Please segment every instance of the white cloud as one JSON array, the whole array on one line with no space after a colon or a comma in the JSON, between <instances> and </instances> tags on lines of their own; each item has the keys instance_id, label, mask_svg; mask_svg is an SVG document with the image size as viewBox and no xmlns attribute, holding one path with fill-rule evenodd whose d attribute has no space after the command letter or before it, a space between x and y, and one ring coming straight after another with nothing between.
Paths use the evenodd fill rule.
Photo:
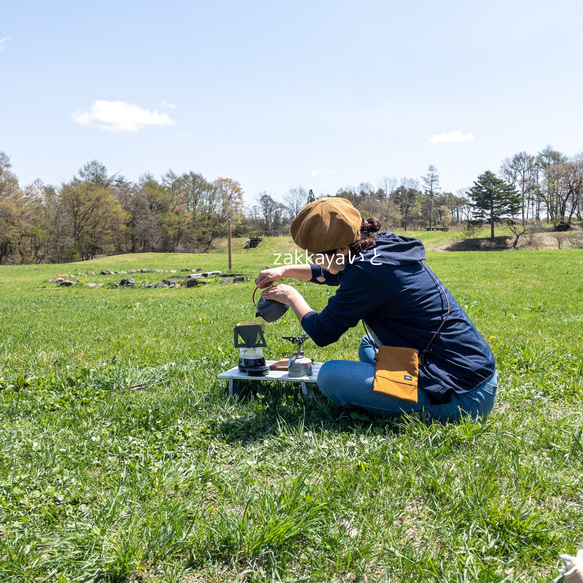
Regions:
<instances>
[{"instance_id":1,"label":"white cloud","mask_svg":"<svg viewBox=\"0 0 583 583\"><path fill-rule=\"evenodd\" d=\"M312 170L311 172L311 175L315 176L323 174L336 174L339 172L336 170L331 170L320 169L316 170Z\"/></svg>"},{"instance_id":2,"label":"white cloud","mask_svg":"<svg viewBox=\"0 0 583 583\"><path fill-rule=\"evenodd\" d=\"M155 125L175 125L175 123L168 115L143 109L137 105L121 101L112 101L96 100L92 107L90 112L75 111L72 115L72 119L77 123L83 126L92 126L112 132L128 131L132 132L136 132L145 127Z\"/></svg>"},{"instance_id":3,"label":"white cloud","mask_svg":"<svg viewBox=\"0 0 583 583\"><path fill-rule=\"evenodd\" d=\"M12 37L6 37L1 39L0 40L0 50L1 52L4 48L4 43L12 39L10 38Z\"/></svg>"},{"instance_id":4,"label":"white cloud","mask_svg":"<svg viewBox=\"0 0 583 583\"><path fill-rule=\"evenodd\" d=\"M436 134L428 138L428 141L434 144L447 143L454 143L471 142L475 140L473 134L463 134L459 131L455 131L447 133Z\"/></svg>"},{"instance_id":5,"label":"white cloud","mask_svg":"<svg viewBox=\"0 0 583 583\"><path fill-rule=\"evenodd\" d=\"M177 105L172 103L170 103L165 100L164 100L160 103L164 106L172 109L176 109L177 107Z\"/></svg>"}]
</instances>

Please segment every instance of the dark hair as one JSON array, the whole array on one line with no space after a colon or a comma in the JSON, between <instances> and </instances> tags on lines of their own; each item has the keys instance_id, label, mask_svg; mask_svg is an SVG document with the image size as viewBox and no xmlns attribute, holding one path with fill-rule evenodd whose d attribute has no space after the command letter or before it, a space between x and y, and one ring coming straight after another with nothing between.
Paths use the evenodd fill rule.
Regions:
<instances>
[{"instance_id":1,"label":"dark hair","mask_svg":"<svg viewBox=\"0 0 583 583\"><path fill-rule=\"evenodd\" d=\"M365 220L363 218L361 225L361 239L357 241L349 246L350 251L353 255L357 255L363 251L372 247L376 238L374 234L380 230L381 224L379 220L373 217L370 217Z\"/></svg>"},{"instance_id":2,"label":"dark hair","mask_svg":"<svg viewBox=\"0 0 583 583\"><path fill-rule=\"evenodd\" d=\"M361 238L357 241L349 246L350 253L353 255L357 255L361 252L373 246L376 237L372 234L379 231L381 227L381 224L379 220L373 217L362 220L360 232ZM334 249L321 252L319 253L330 256L337 253L338 249Z\"/></svg>"}]
</instances>

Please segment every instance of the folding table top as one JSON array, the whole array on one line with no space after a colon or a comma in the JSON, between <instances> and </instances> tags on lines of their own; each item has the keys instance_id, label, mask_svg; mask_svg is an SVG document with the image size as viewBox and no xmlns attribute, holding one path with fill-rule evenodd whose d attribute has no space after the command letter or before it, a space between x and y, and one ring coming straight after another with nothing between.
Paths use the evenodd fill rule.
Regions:
<instances>
[{"instance_id":1,"label":"folding table top","mask_svg":"<svg viewBox=\"0 0 583 583\"><path fill-rule=\"evenodd\" d=\"M217 379L229 379L255 381L272 381L274 380L281 381L307 383L316 383L319 370L323 363L317 362L312 362L312 374L308 376L294 377L289 377L288 370L270 370L266 376L254 376L240 371L237 365L217 375ZM265 365L269 366L279 361L268 360Z\"/></svg>"}]
</instances>

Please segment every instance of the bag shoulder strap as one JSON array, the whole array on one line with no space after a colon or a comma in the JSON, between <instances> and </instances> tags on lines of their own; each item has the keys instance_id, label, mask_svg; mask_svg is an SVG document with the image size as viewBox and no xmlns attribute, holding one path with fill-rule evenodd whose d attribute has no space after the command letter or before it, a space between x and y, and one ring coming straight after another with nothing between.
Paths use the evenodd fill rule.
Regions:
<instances>
[{"instance_id":1,"label":"bag shoulder strap","mask_svg":"<svg viewBox=\"0 0 583 583\"><path fill-rule=\"evenodd\" d=\"M445 315L440 325L432 337L427 346L422 352L420 358L422 364L425 354L431 352L431 346L434 341L439 334L443 327L445 323L449 317L451 310L450 302L446 292L442 284L441 283L423 261L421 263L424 268L431 277L435 283L438 288L442 293L445 298L447 306L447 310Z\"/></svg>"}]
</instances>

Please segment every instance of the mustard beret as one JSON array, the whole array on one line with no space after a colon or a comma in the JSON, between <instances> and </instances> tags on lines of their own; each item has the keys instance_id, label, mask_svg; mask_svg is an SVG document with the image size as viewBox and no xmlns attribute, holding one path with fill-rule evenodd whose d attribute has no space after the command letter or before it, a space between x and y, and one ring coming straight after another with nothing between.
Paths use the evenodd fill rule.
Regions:
<instances>
[{"instance_id":1,"label":"mustard beret","mask_svg":"<svg viewBox=\"0 0 583 583\"><path fill-rule=\"evenodd\" d=\"M360 235L362 220L360 213L349 201L343 198L328 197L319 199L305 206L294 219L291 225L291 234L294 241L299 247L311 253L320 253L326 251L338 249L344 246L350 245L360 239Z\"/></svg>"}]
</instances>

